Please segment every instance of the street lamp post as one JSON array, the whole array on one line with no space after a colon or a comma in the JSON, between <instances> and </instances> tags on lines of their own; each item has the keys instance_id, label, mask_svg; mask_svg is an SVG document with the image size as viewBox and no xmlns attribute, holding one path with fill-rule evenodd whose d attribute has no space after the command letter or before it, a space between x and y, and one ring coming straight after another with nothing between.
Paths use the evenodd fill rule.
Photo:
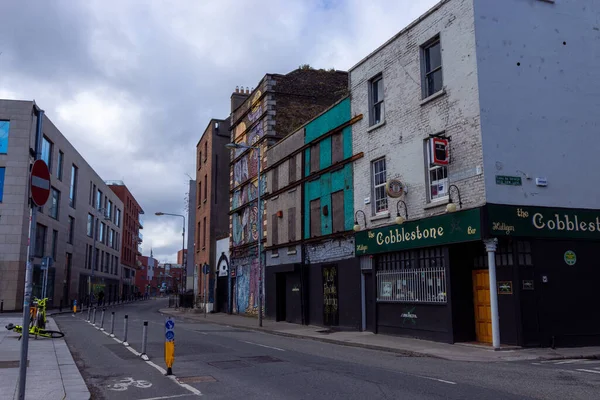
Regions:
<instances>
[{"instance_id":1,"label":"street lamp post","mask_svg":"<svg viewBox=\"0 0 600 400\"><path fill-rule=\"evenodd\" d=\"M257 151L257 182L258 186L257 195L257 229L258 233L257 238L257 248L259 272L259 308L258 312L259 326L263 327L263 273L261 252L262 232L262 221L261 198L261 185L260 181L261 171L261 162L260 147L256 146L250 146L239 143L229 143L224 146L230 149L252 149Z\"/></svg>"},{"instance_id":2,"label":"street lamp post","mask_svg":"<svg viewBox=\"0 0 600 400\"><path fill-rule=\"evenodd\" d=\"M185 216L180 214L167 213L161 212L156 212L155 215L158 216L162 216L164 215L181 217L183 219L182 234L182 262L183 262L185 250ZM187 269L183 267L184 276L184 280L183 284L184 294L187 290ZM184 265L181 266L184 267Z\"/></svg>"}]
</instances>

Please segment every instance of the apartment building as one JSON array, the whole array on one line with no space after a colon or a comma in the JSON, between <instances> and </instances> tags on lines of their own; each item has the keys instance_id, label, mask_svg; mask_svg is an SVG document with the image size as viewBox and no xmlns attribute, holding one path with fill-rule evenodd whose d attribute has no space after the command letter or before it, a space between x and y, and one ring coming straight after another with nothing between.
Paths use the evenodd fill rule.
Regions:
<instances>
[{"instance_id":1,"label":"apartment building","mask_svg":"<svg viewBox=\"0 0 600 400\"><path fill-rule=\"evenodd\" d=\"M138 257L142 255L142 248L143 236L141 232L143 228L143 209L123 181L113 180L105 182L109 187L124 204L123 223L123 233L121 243L122 283L121 293L124 295L134 294L136 286L135 274L139 266Z\"/></svg>"},{"instance_id":2,"label":"apartment building","mask_svg":"<svg viewBox=\"0 0 600 400\"><path fill-rule=\"evenodd\" d=\"M586 51L586 44L600 39L596 22L600 15L600 3L591 0L529 1L443 0L350 69L352 113L365 116L353 126L353 146L365 156L354 163L354 208L356 212L356 255L361 257L363 328L369 331L412 336L449 342L475 342L529 346L598 343L599 321L589 317L579 305L595 308L594 283L600 277L595 252L600 240L597 178L589 174L598 148L593 144L600 118L596 110L600 81L596 78L600 60L598 53ZM563 315L571 315L576 323L565 321Z\"/></svg>"},{"instance_id":3,"label":"apartment building","mask_svg":"<svg viewBox=\"0 0 600 400\"><path fill-rule=\"evenodd\" d=\"M221 298L215 303L216 285L227 285L223 280L217 281L217 267L214 261L216 252L217 239L228 234L228 206L229 195L228 191L229 173L229 152L225 146L229 142L230 128L229 118L224 119L211 119L196 146L196 194L195 221L195 235L194 258L197 269L197 276L194 287L200 297L200 301L207 306L209 311L225 311L226 303L226 298ZM202 273L204 264L209 266L209 274Z\"/></svg>"},{"instance_id":4,"label":"apartment building","mask_svg":"<svg viewBox=\"0 0 600 400\"><path fill-rule=\"evenodd\" d=\"M261 282L257 243L260 229L264 240L264 232L267 223L263 215L261 228L257 224L259 212L264 213L264 207L257 208L257 193L265 191L265 180L261 179L260 186L258 178L267 162L264 158L265 150L346 95L348 86L348 76L346 72L318 70L304 66L285 75L277 74L266 74L253 91L236 89L231 98L231 142L239 147L231 151L230 172L230 248L231 274L235 275L231 281L232 312L258 315ZM257 167L260 156L261 168ZM265 254L261 254L263 264Z\"/></svg>"},{"instance_id":5,"label":"apartment building","mask_svg":"<svg viewBox=\"0 0 600 400\"><path fill-rule=\"evenodd\" d=\"M48 260L47 297L51 298L50 306L71 305L74 300L85 301L90 290L96 293L103 291L107 299L118 295L121 275L120 244L123 204L46 115L42 113L34 101L0 100L0 297L4 302L4 310L22 310L27 252L30 206L29 208L29 171L35 157L37 116L43 115L40 122L42 135L41 156L50 169L51 181L51 194L46 206L38 208L36 224L34 231L35 247L31 249L33 264L33 296L41 297L43 277L42 260Z\"/></svg>"}]
</instances>

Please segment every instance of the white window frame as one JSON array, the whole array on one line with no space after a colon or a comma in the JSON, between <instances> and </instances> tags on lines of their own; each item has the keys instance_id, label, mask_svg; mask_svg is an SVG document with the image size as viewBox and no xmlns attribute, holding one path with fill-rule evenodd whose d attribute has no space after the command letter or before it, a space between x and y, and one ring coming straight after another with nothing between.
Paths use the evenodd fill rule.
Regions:
<instances>
[{"instance_id":1,"label":"white window frame","mask_svg":"<svg viewBox=\"0 0 600 400\"><path fill-rule=\"evenodd\" d=\"M379 215L388 213L389 208L389 204L386 193L385 188L387 180L387 170L386 161L385 157L384 157L371 161L371 182L373 202L373 215ZM384 174L384 178L382 183L377 184L376 174ZM376 173L376 165L379 163L383 163L383 170ZM384 203L383 208L378 210L378 206L380 202ZM379 193L383 192L383 196L378 198L378 191ZM383 191L379 190L380 188L383 188Z\"/></svg>"},{"instance_id":2,"label":"white window frame","mask_svg":"<svg viewBox=\"0 0 600 400\"><path fill-rule=\"evenodd\" d=\"M384 92L383 79L383 75L379 74L371 79L369 82L369 126L373 126L381 124L385 121ZM380 119L377 121L375 118L375 108L380 105ZM379 94L378 100L374 98L375 93ZM376 91L375 88L379 86L380 86Z\"/></svg>"},{"instance_id":3,"label":"white window frame","mask_svg":"<svg viewBox=\"0 0 600 400\"><path fill-rule=\"evenodd\" d=\"M441 40L440 35L436 35L436 36L421 46L422 63L422 92L423 90L422 98L425 99L431 96L433 96L442 91L444 87L444 76L442 55ZM440 54L440 65L437 67L427 72L427 62L430 52L429 54L430 49L437 44L439 44ZM430 93L430 89L428 81L429 76L438 72L440 72L441 76L441 88L437 91Z\"/></svg>"},{"instance_id":4,"label":"white window frame","mask_svg":"<svg viewBox=\"0 0 600 400\"><path fill-rule=\"evenodd\" d=\"M448 166L434 165L432 163L432 156L430 142L431 138L425 141L427 162L426 163L427 177L426 175L427 189L427 195L430 202L433 202L447 200L449 197L448 189L449 185L448 174ZM435 183L438 187L438 193L434 195L432 192L432 187ZM439 189L441 184L444 190L440 195ZM433 180L432 176L434 173L438 179ZM445 170L445 178L443 178L444 174ZM442 179L438 177L442 175Z\"/></svg>"}]
</instances>

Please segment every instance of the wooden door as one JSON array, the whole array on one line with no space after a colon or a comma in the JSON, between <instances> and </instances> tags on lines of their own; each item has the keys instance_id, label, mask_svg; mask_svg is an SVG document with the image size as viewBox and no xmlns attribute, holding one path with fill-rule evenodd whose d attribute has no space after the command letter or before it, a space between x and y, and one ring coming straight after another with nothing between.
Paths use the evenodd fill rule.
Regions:
<instances>
[{"instance_id":1,"label":"wooden door","mask_svg":"<svg viewBox=\"0 0 600 400\"><path fill-rule=\"evenodd\" d=\"M492 335L491 312L490 297L489 274L489 270L474 270L472 274L473 280L474 307L475 315L475 323L476 341L483 343L492 343Z\"/></svg>"}]
</instances>

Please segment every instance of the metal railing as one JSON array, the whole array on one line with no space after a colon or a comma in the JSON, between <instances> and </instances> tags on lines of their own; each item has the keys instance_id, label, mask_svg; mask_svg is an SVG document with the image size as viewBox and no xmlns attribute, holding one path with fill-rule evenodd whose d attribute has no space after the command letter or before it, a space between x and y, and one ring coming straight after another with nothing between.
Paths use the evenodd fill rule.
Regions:
<instances>
[{"instance_id":1,"label":"metal railing","mask_svg":"<svg viewBox=\"0 0 600 400\"><path fill-rule=\"evenodd\" d=\"M376 276L377 282L377 301L382 302L414 302L443 303L447 303L446 288L446 273L445 268L422 268L418 269L408 269L392 271L378 271Z\"/></svg>"}]
</instances>

